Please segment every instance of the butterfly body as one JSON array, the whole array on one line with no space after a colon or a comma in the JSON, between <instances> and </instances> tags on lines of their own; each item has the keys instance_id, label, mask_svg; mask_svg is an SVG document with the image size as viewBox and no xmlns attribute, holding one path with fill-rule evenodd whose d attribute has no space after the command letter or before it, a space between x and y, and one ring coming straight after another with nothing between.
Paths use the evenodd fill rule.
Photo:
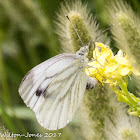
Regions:
<instances>
[{"instance_id":1,"label":"butterfly body","mask_svg":"<svg viewBox=\"0 0 140 140\"><path fill-rule=\"evenodd\" d=\"M89 84L94 81L90 80L89 81L89 77L86 75L85 71L88 61L87 54L88 56L88 46L84 46L86 47L81 47L79 51L75 54L61 54L51 58L40 64L35 67L27 73L23 79L19 88L19 93L21 97L27 106L31 108L35 113L38 121L40 125L47 129L51 130L55 130L60 129L66 126L69 121L71 121L75 113L81 102L86 88L87 83L87 79ZM92 85L87 87L91 89L94 85L95 87L94 83L91 83Z\"/></svg>"}]
</instances>

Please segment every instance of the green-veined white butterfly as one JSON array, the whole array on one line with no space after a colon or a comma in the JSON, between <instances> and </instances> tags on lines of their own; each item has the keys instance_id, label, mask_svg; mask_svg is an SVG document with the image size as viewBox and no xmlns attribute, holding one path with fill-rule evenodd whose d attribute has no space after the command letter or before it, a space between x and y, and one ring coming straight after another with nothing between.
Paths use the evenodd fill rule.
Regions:
<instances>
[{"instance_id":1,"label":"green-veined white butterfly","mask_svg":"<svg viewBox=\"0 0 140 140\"><path fill-rule=\"evenodd\" d=\"M88 61L88 59L86 58L88 46L84 47L83 47L75 54L61 54L54 57L40 64L29 71L23 79L19 88L19 92L26 105L32 109L35 113L38 121L43 127L50 130L54 130L62 128L70 121L72 120L74 114L79 106L86 88L90 89L94 87L96 82L93 78L87 76L85 72L85 69L87 65Z\"/></svg>"},{"instance_id":2,"label":"green-veined white butterfly","mask_svg":"<svg viewBox=\"0 0 140 140\"><path fill-rule=\"evenodd\" d=\"M66 126L72 119L75 113L81 102L86 88L90 89L94 87L96 83L96 80L86 75L85 70L87 66L88 60L87 56L88 54L89 45L80 48L80 50L75 54L68 54L64 53L51 58L40 64L35 67L26 74L21 83L19 89L19 93L26 105L32 109L35 113L38 121L40 125L47 129L51 130L55 130L60 129Z\"/></svg>"}]
</instances>

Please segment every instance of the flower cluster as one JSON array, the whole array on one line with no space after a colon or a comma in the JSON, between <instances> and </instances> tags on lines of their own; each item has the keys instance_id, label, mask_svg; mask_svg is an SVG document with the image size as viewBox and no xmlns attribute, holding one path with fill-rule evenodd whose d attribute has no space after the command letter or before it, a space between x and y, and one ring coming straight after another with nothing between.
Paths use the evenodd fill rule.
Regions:
<instances>
[{"instance_id":1,"label":"flower cluster","mask_svg":"<svg viewBox=\"0 0 140 140\"><path fill-rule=\"evenodd\" d=\"M122 51L120 50L115 56L113 53L110 48L102 43L97 43L99 42L95 43L96 46L94 51L93 52L93 61L88 63L89 68L86 71L89 76L93 76L97 78L102 84L107 83L111 84L109 85L114 85L116 86L121 79L126 76L131 74L132 68L131 64L129 62L126 57L127 56L124 56Z\"/></svg>"},{"instance_id":2,"label":"flower cluster","mask_svg":"<svg viewBox=\"0 0 140 140\"><path fill-rule=\"evenodd\" d=\"M120 50L115 56L113 53L110 48L102 43L97 43L99 42L95 43L96 46L94 51L93 52L93 61L88 63L88 67L86 70L86 72L89 76L94 77L97 79L104 85L104 83L108 83L110 87L116 94L118 98L118 101L123 102L124 102L130 106L129 111L128 109L129 114L139 116L140 118L140 99L136 97L135 96L135 95L129 92L127 88L128 84L128 80L127 76L129 76L132 72L132 67L127 58L127 56L124 56L123 52Z\"/></svg>"}]
</instances>

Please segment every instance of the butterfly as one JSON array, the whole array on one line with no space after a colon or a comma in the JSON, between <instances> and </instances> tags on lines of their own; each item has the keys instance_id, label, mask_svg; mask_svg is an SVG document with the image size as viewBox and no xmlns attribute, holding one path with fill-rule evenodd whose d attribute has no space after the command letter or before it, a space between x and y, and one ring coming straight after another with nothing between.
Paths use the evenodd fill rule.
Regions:
<instances>
[{"instance_id":1,"label":"butterfly","mask_svg":"<svg viewBox=\"0 0 140 140\"><path fill-rule=\"evenodd\" d=\"M55 130L60 129L64 127L71 121L81 102L85 91L85 89L91 89L95 86L96 82L96 80L86 75L85 69L86 69L88 61L87 54L88 56L88 45L85 46L80 48L80 50L75 54L68 54L66 53L58 55L49 59L38 65L32 69L26 74L21 83L19 89L19 93L25 104L29 107L35 112L37 119L41 126L42 126L46 129L51 130Z\"/></svg>"}]
</instances>

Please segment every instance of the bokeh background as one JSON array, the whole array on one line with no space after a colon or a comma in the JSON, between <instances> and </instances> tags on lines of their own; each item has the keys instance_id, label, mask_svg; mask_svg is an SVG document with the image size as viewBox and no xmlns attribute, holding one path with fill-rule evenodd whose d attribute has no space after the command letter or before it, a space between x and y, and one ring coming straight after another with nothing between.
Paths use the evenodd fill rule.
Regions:
<instances>
[{"instance_id":1,"label":"bokeh background","mask_svg":"<svg viewBox=\"0 0 140 140\"><path fill-rule=\"evenodd\" d=\"M34 112L27 108L20 97L18 92L18 88L21 81L24 75L32 68L38 64L60 53L62 48L58 39L58 35L55 33L56 29L55 21L56 19L56 14L59 10L60 4L64 0L0 0L0 123L1 129L8 129L10 132L22 134L31 133L39 133L44 134L45 132L49 133L54 131L48 131L42 128L38 123L35 116ZM87 3L88 7L91 11L91 14L96 17L100 29L105 30L110 24L106 4L110 0L82 0ZM61 133L61 137L53 138L51 139L78 140L84 140L81 129L80 130L79 122L76 117L73 122L72 122L62 130L56 131ZM135 12L139 14L140 10L140 0L127 0ZM118 50L114 47L114 42L111 37L111 34L108 30L108 35L111 40L111 46L114 51ZM34 137L32 138L25 138L28 139L40 139ZM131 83L131 87L133 88L133 83ZM19 139L26 139L24 138L16 138ZM40 138L43 139L50 139L48 138ZM1 127L4 126L5 128Z\"/></svg>"}]
</instances>

